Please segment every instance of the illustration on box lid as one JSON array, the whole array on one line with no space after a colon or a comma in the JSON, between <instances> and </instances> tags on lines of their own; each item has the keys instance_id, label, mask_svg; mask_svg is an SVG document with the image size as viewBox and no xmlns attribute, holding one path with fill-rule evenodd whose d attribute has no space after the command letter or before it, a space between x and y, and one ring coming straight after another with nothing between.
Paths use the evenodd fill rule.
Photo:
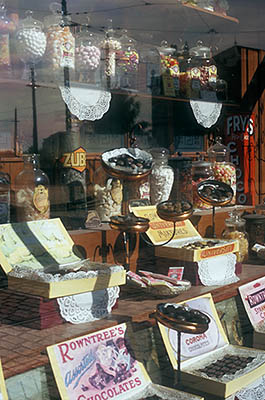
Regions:
<instances>
[{"instance_id":1,"label":"illustration on box lid","mask_svg":"<svg viewBox=\"0 0 265 400\"><path fill-rule=\"evenodd\" d=\"M246 311L253 327L256 332L263 333L265 334L265 277L263 277L258 279L241 286L238 289L240 294Z\"/></svg>"},{"instance_id":2,"label":"illustration on box lid","mask_svg":"<svg viewBox=\"0 0 265 400\"><path fill-rule=\"evenodd\" d=\"M47 349L52 368L61 397L68 400L92 400L129 399L136 400L154 396L153 398L195 400L203 399L197 396L161 386L152 384L151 380L142 364L136 360L129 342L127 331L127 325L124 323L119 325L79 337L57 344L48 347Z\"/></svg>"}]
</instances>

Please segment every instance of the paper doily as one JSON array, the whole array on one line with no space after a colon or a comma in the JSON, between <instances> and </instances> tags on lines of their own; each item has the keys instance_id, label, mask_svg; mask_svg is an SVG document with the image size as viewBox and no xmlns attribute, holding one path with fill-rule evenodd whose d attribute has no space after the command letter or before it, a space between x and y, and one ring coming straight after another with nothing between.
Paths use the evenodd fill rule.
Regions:
<instances>
[{"instance_id":1,"label":"paper doily","mask_svg":"<svg viewBox=\"0 0 265 400\"><path fill-rule=\"evenodd\" d=\"M62 297L57 299L61 315L65 320L74 324L89 322L101 319L105 317L110 313L118 298L120 289L118 285L114 287L108 288L101 290L83 293L75 295Z\"/></svg>"},{"instance_id":2,"label":"paper doily","mask_svg":"<svg viewBox=\"0 0 265 400\"><path fill-rule=\"evenodd\" d=\"M211 102L196 100L190 100L190 104L197 122L201 125L206 128L209 128L214 125L217 121L221 113L222 105L221 103Z\"/></svg>"},{"instance_id":3,"label":"paper doily","mask_svg":"<svg viewBox=\"0 0 265 400\"><path fill-rule=\"evenodd\" d=\"M100 119L109 109L111 98L111 93L97 89L92 89L81 85L68 87L64 86L59 86L63 100L67 105L71 113L75 115L79 120L87 120L92 121Z\"/></svg>"},{"instance_id":4,"label":"paper doily","mask_svg":"<svg viewBox=\"0 0 265 400\"><path fill-rule=\"evenodd\" d=\"M233 283L239 280L235 273L236 259L236 254L228 254L224 255L207 259L205 260L198 261L198 274L201 282L204 286L225 285Z\"/></svg>"},{"instance_id":5,"label":"paper doily","mask_svg":"<svg viewBox=\"0 0 265 400\"><path fill-rule=\"evenodd\" d=\"M261 400L265 399L265 376L264 376L259 379L250 385L236 393L236 398L239 400Z\"/></svg>"}]
</instances>

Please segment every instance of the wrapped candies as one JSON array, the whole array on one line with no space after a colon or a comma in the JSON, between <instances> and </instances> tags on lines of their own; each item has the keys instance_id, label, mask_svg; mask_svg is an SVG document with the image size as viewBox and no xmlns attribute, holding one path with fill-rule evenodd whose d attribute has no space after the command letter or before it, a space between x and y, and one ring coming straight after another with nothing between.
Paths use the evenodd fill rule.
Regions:
<instances>
[{"instance_id":1,"label":"wrapped candies","mask_svg":"<svg viewBox=\"0 0 265 400\"><path fill-rule=\"evenodd\" d=\"M50 8L52 12L52 15L45 18L45 24L47 31L47 35L46 62L53 72L59 72L62 68L67 67L71 69L75 69L75 39L71 32L65 17L63 19L60 10L61 7L59 3L51 3Z\"/></svg>"},{"instance_id":2,"label":"wrapped candies","mask_svg":"<svg viewBox=\"0 0 265 400\"><path fill-rule=\"evenodd\" d=\"M121 47L116 52L117 82L117 86L120 87L130 88L137 89L137 75L139 63L139 55L136 49L136 44L135 40L128 36L126 30L124 30L120 40Z\"/></svg>"},{"instance_id":3,"label":"wrapped candies","mask_svg":"<svg viewBox=\"0 0 265 400\"><path fill-rule=\"evenodd\" d=\"M35 64L40 61L44 54L46 49L46 36L42 29L43 27L42 23L32 18L32 11L26 11L26 18L20 22L16 36L16 43L17 53L19 57L24 63L29 64Z\"/></svg>"},{"instance_id":4,"label":"wrapped candies","mask_svg":"<svg viewBox=\"0 0 265 400\"><path fill-rule=\"evenodd\" d=\"M78 35L76 39L75 54L75 59L76 71L79 76L79 81L92 81L94 77L93 75L95 71L99 68L101 59L101 53L100 49L99 40L94 34L87 30L82 32Z\"/></svg>"},{"instance_id":5,"label":"wrapped candies","mask_svg":"<svg viewBox=\"0 0 265 400\"><path fill-rule=\"evenodd\" d=\"M101 67L102 76L101 76L103 84L107 88L114 88L116 85L115 79L116 71L116 54L121 48L121 44L119 40L114 37L114 30L110 26L105 33L105 37L101 44L101 48L102 60L103 62Z\"/></svg>"}]
</instances>

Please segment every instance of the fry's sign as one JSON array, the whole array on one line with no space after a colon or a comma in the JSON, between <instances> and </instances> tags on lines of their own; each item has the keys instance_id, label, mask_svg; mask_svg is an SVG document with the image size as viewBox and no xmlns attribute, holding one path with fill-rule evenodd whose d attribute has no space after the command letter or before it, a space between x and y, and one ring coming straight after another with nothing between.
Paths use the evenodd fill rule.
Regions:
<instances>
[{"instance_id":1,"label":"fry's sign","mask_svg":"<svg viewBox=\"0 0 265 400\"><path fill-rule=\"evenodd\" d=\"M71 168L76 170L80 172L83 172L86 168L86 151L83 147L79 147L79 148L75 150L72 152L67 152L63 154L59 161L63 166L65 168Z\"/></svg>"},{"instance_id":2,"label":"fry's sign","mask_svg":"<svg viewBox=\"0 0 265 400\"><path fill-rule=\"evenodd\" d=\"M228 115L226 119L225 136L225 143L228 147L230 151L230 161L236 166L237 178L237 191L236 196L237 200L237 204L253 205L255 201L254 195L255 191L255 157L254 150L255 118L255 114L243 113Z\"/></svg>"}]
</instances>

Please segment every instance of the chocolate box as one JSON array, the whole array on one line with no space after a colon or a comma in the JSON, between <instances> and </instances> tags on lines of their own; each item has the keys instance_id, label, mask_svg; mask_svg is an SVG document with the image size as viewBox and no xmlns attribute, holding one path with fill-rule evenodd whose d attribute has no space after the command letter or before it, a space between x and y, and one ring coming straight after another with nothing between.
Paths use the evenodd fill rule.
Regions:
<instances>
[{"instance_id":1,"label":"chocolate box","mask_svg":"<svg viewBox=\"0 0 265 400\"><path fill-rule=\"evenodd\" d=\"M265 350L265 277L262 277L239 287L239 291L244 306L250 321L253 328L253 347L256 348Z\"/></svg>"},{"instance_id":2,"label":"chocolate box","mask_svg":"<svg viewBox=\"0 0 265 400\"><path fill-rule=\"evenodd\" d=\"M202 400L202 397L156 384L153 383L142 363L136 359L132 348L131 348L127 324L123 323L115 326L79 337L47 347L47 351L60 395L62 399L67 400L77 399L84 400L93 399L104 400L111 399L118 400L129 399L140 400L154 396L166 400L174 399L177 400Z\"/></svg>"},{"instance_id":3,"label":"chocolate box","mask_svg":"<svg viewBox=\"0 0 265 400\"><path fill-rule=\"evenodd\" d=\"M261 350L240 346L230 345L223 329L210 293L202 296L186 301L185 305L198 310L206 314L210 319L209 329L205 332L200 334L191 334L181 333L181 379L183 384L187 387L199 390L203 392L226 398L253 382L265 374L265 352ZM161 334L172 365L176 371L178 367L177 346L177 331L170 329L158 322Z\"/></svg>"},{"instance_id":4,"label":"chocolate box","mask_svg":"<svg viewBox=\"0 0 265 400\"><path fill-rule=\"evenodd\" d=\"M83 259L76 249L76 246L59 218L53 219L10 224L4 224L0 225L0 263L3 270L7 275L8 281L8 289L24 293L50 298L54 298L103 289L124 284L126 279L126 272L122 266L99 263L95 263Z\"/></svg>"}]
</instances>

